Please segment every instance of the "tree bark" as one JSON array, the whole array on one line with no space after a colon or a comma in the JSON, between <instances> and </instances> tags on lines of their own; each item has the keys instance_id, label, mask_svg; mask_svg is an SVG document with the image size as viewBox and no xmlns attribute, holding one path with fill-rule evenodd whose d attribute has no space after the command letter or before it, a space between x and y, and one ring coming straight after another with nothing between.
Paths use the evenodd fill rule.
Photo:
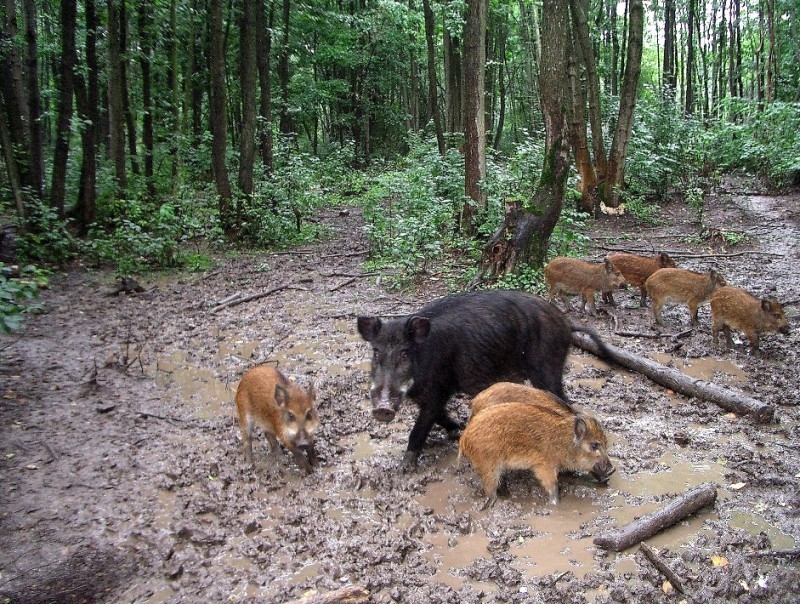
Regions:
<instances>
[{"instance_id":1,"label":"tree bark","mask_svg":"<svg viewBox=\"0 0 800 604\"><path fill-rule=\"evenodd\" d=\"M630 0L629 28L624 76L619 105L619 113L609 155L608 170L603 186L602 197L608 207L616 207L620 204L619 190L624 187L625 166L632 128L634 112L640 75L643 48L644 10L642 0Z\"/></svg>"},{"instance_id":2,"label":"tree bark","mask_svg":"<svg viewBox=\"0 0 800 604\"><path fill-rule=\"evenodd\" d=\"M567 71L567 55L569 35L569 7L558 0L544 0L542 11L542 51L539 80L545 129L545 154L542 171L536 193L530 203L535 212L516 207L510 207L503 222L484 248L478 270L468 286L474 288L481 283L515 271L520 263L540 268L545 261L550 237L560 215L570 166L567 115L570 104Z\"/></svg>"},{"instance_id":3,"label":"tree bark","mask_svg":"<svg viewBox=\"0 0 800 604\"><path fill-rule=\"evenodd\" d=\"M107 58L108 62L107 73L107 101L109 129L109 155L115 170L116 195L123 198L126 187L127 172L126 168L124 144L125 140L124 127L123 96L124 92L121 72L120 23L119 0L107 0L108 21L107 34Z\"/></svg>"},{"instance_id":4,"label":"tree bark","mask_svg":"<svg viewBox=\"0 0 800 604\"><path fill-rule=\"evenodd\" d=\"M709 484L700 487L684 494L666 506L631 523L623 528L602 533L594 538L593 543L602 548L620 552L674 525L688 516L715 502L717 495L716 487Z\"/></svg>"},{"instance_id":5,"label":"tree bark","mask_svg":"<svg viewBox=\"0 0 800 604\"><path fill-rule=\"evenodd\" d=\"M474 232L475 225L473 217L477 209L484 209L486 205L486 195L481 186L486 177L485 87L487 0L468 0L466 21L464 32L464 88L465 92L464 125L465 193L467 200L464 205L461 216L461 227L468 236Z\"/></svg>"},{"instance_id":6,"label":"tree bark","mask_svg":"<svg viewBox=\"0 0 800 604\"><path fill-rule=\"evenodd\" d=\"M225 53L223 35L223 11L222 0L209 0L210 57L211 85L210 95L211 105L212 155L212 163L217 191L219 198L218 206L223 227L229 235L233 235L233 218L231 214L232 194L226 163L227 139L227 105L225 83Z\"/></svg>"},{"instance_id":7,"label":"tree bark","mask_svg":"<svg viewBox=\"0 0 800 604\"><path fill-rule=\"evenodd\" d=\"M62 0L60 10L61 34L61 55L59 63L60 68L58 79L59 88L58 95L58 114L57 121L50 194L50 205L56 209L60 218L65 218L66 174L70 145L74 90L73 71L77 59L75 34L76 30L77 8L77 0Z\"/></svg>"},{"instance_id":8,"label":"tree bark","mask_svg":"<svg viewBox=\"0 0 800 604\"><path fill-rule=\"evenodd\" d=\"M438 88L436 70L436 60L434 39L435 33L435 24L434 15L429 0L423 0L423 9L426 41L427 61L428 87L428 112L433 122L438 148L439 154L444 155L446 149L438 101Z\"/></svg>"},{"instance_id":9,"label":"tree bark","mask_svg":"<svg viewBox=\"0 0 800 604\"><path fill-rule=\"evenodd\" d=\"M690 397L694 397L712 402L726 410L740 414L753 416L758 422L767 423L773 420L774 408L746 395L721 388L715 384L692 378L677 370L629 352L609 344L607 345L613 360L622 366L641 373L658 384ZM592 340L574 332L571 340L575 346L602 357L599 348Z\"/></svg>"},{"instance_id":10,"label":"tree bark","mask_svg":"<svg viewBox=\"0 0 800 604\"><path fill-rule=\"evenodd\" d=\"M240 77L242 112L242 120L240 138L240 160L238 184L241 191L247 196L252 196L254 186L253 179L255 156L256 113L257 63L256 42L256 26L258 5L251 1L245 1L243 5L240 27L241 36L240 43Z\"/></svg>"},{"instance_id":11,"label":"tree bark","mask_svg":"<svg viewBox=\"0 0 800 604\"><path fill-rule=\"evenodd\" d=\"M695 103L694 84L695 72L694 59L694 44L695 8L695 0L689 0L688 4L687 43L686 72L685 113L690 116L693 112Z\"/></svg>"},{"instance_id":12,"label":"tree bark","mask_svg":"<svg viewBox=\"0 0 800 604\"><path fill-rule=\"evenodd\" d=\"M152 19L151 15L152 7L145 3L141 3L138 8L138 20L140 51L139 56L142 84L142 139L144 156L143 160L146 188L148 195L151 199L155 197L156 191L154 180L154 143L152 85L151 67L153 58L153 42Z\"/></svg>"},{"instance_id":13,"label":"tree bark","mask_svg":"<svg viewBox=\"0 0 800 604\"><path fill-rule=\"evenodd\" d=\"M257 130L259 134L259 148L264 172L267 176L271 175L273 168L272 102L272 95L270 79L271 44L271 31L273 26L274 10L274 3L270 2L270 12L268 26L265 20L265 5L264 0L257 0L256 35L258 76L260 87L260 104L259 108L260 126Z\"/></svg>"},{"instance_id":14,"label":"tree bark","mask_svg":"<svg viewBox=\"0 0 800 604\"><path fill-rule=\"evenodd\" d=\"M28 105L29 151L29 157L30 185L36 198L40 201L44 200L44 187L45 181L42 127L42 107L39 83L39 72L37 42L37 29L36 6L34 0L23 0L23 7L26 45L25 60L26 65L25 74L27 92L26 96Z\"/></svg>"}]
</instances>

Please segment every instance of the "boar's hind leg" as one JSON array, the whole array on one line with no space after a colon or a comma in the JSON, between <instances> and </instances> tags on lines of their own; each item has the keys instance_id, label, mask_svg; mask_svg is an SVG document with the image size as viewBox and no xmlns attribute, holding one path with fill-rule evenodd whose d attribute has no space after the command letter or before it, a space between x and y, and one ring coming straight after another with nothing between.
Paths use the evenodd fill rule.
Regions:
<instances>
[{"instance_id":1,"label":"boar's hind leg","mask_svg":"<svg viewBox=\"0 0 800 604\"><path fill-rule=\"evenodd\" d=\"M446 430L451 439L456 439L460 436L460 432L463 430L464 426L450 417L446 410L442 410L436 417L435 422L437 424Z\"/></svg>"}]
</instances>

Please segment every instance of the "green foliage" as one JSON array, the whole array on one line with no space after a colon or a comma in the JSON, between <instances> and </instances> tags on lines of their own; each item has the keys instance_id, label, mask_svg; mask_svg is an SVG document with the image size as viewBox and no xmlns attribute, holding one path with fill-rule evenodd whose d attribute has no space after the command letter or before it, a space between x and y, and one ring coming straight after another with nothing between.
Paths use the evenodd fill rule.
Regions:
<instances>
[{"instance_id":1,"label":"green foliage","mask_svg":"<svg viewBox=\"0 0 800 604\"><path fill-rule=\"evenodd\" d=\"M532 267L528 265L522 265L517 267L516 273L502 275L492 286L493 289L509 289L532 292L540 294L544 294L546 291L542 269Z\"/></svg>"},{"instance_id":2,"label":"green foliage","mask_svg":"<svg viewBox=\"0 0 800 604\"><path fill-rule=\"evenodd\" d=\"M39 309L31 303L37 296L41 288L47 285L46 272L32 265L24 267L17 276L11 276L14 274L0 261L0 331L7 333L17 330L21 327L24 314Z\"/></svg>"},{"instance_id":3,"label":"green foliage","mask_svg":"<svg viewBox=\"0 0 800 604\"><path fill-rule=\"evenodd\" d=\"M28 227L25 232L20 234L17 240L17 251L20 257L26 261L36 264L48 264L60 266L75 258L79 251L81 245L69 231L69 223L59 219L56 209L48 205L30 200L26 206L28 212L27 221Z\"/></svg>"},{"instance_id":4,"label":"green foliage","mask_svg":"<svg viewBox=\"0 0 800 604\"><path fill-rule=\"evenodd\" d=\"M414 274L427 270L429 263L441 258L445 250L456 242L456 218L460 213L464 203L463 186L463 156L453 149L441 158L434 144L417 141L412 147L411 153L392 170L388 170L377 176L373 185L362 199L366 233L371 242L372 266L395 269L395 285L404 286Z\"/></svg>"},{"instance_id":5,"label":"green foliage","mask_svg":"<svg viewBox=\"0 0 800 604\"><path fill-rule=\"evenodd\" d=\"M591 239L583 232L586 228L586 221L590 215L566 208L562 212L550 238L549 257L564 256L580 256L585 255Z\"/></svg>"},{"instance_id":6,"label":"green foliage","mask_svg":"<svg viewBox=\"0 0 800 604\"><path fill-rule=\"evenodd\" d=\"M705 144L708 151L707 161L710 166L723 172L738 171L766 176L777 184L784 184L792 180L800 171L800 103L784 103L778 102L760 106L757 102L743 99L726 99L722 106L723 111L734 118L733 122L717 121L705 137Z\"/></svg>"},{"instance_id":7,"label":"green foliage","mask_svg":"<svg viewBox=\"0 0 800 604\"><path fill-rule=\"evenodd\" d=\"M257 183L254 193L250 198L241 197L237 201L237 209L239 230L237 234L240 242L258 247L269 247L297 245L313 241L321 237L322 231L319 225L309 220L323 201L322 190L319 185L317 165L320 160L308 154L292 153L284 150L277 159L275 168L270 178Z\"/></svg>"},{"instance_id":8,"label":"green foliage","mask_svg":"<svg viewBox=\"0 0 800 604\"><path fill-rule=\"evenodd\" d=\"M624 201L626 212L641 222L656 225L660 224L660 207L655 203L648 202L643 196L630 194L629 192L623 192L622 197Z\"/></svg>"}]
</instances>

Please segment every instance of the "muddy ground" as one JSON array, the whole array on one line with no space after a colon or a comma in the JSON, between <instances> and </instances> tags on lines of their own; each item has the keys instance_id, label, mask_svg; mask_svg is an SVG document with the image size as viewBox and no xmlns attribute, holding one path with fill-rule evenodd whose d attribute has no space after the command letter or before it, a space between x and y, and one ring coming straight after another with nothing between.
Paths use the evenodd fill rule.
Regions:
<instances>
[{"instance_id":1,"label":"muddy ground","mask_svg":"<svg viewBox=\"0 0 800 604\"><path fill-rule=\"evenodd\" d=\"M55 275L41 298L43 313L29 318L23 331L0 341L0 602L283 602L356 584L369 590L371 602L795 602L800 581L799 559L754 553L800 546L800 397L798 300L800 296L800 195L769 196L733 180L710 195L703 223L715 237L703 238L694 216L678 201L662 209L663 226L641 227L627 217L604 219L591 225L595 259L612 249L670 251L680 266L695 269L717 268L733 284L787 301L793 335L765 337L760 355L749 352L741 337L731 353L712 350L708 305L700 309L700 327L689 333L686 307L667 307L665 327L655 330L649 309L640 309L636 292L616 294L619 304L594 318L571 314L597 328L608 342L774 405L778 421L764 426L703 401L673 393L633 372L609 366L576 349L564 376L569 397L601 419L614 441L610 453L618 471L605 488L582 476L561 476L562 503L552 508L530 473L516 472L509 478L510 495L485 512L478 478L466 462L456 468L456 443L435 429L414 473L397 469L415 413L408 403L392 424L379 424L370 417L368 394L369 346L358 337L354 324L357 314L402 315L447 291L447 272L425 275L413 291L388 291L377 276L359 276L367 248L356 209L329 208L319 219L330 226L332 238L316 246L281 253L229 256L207 274L141 278L145 293L106 295L115 288L111 273L79 268ZM232 399L241 373L258 363L274 363L303 383L315 382L319 393L321 468L309 477L302 474L285 451L270 455L264 437L257 437L254 469L244 462ZM717 503L648 541L683 580L684 595L671 589L636 547L614 554L593 546L592 537L662 507L676 496L706 482L718 486ZM262 298L216 310L215 305L234 294L270 292ZM452 413L466 421L469 401L459 397L451 402Z\"/></svg>"}]
</instances>

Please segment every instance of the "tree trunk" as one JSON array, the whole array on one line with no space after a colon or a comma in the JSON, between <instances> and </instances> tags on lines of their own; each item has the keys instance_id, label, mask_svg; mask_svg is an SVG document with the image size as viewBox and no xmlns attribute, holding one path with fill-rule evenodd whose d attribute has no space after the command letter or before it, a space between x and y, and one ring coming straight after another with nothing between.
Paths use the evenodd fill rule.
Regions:
<instances>
[{"instance_id":1,"label":"tree trunk","mask_svg":"<svg viewBox=\"0 0 800 604\"><path fill-rule=\"evenodd\" d=\"M449 24L445 23L443 34L445 85L446 111L446 125L445 129L449 135L464 132L464 125L463 105L464 103L463 58L461 50L461 40L453 35L448 28Z\"/></svg>"},{"instance_id":2,"label":"tree trunk","mask_svg":"<svg viewBox=\"0 0 800 604\"><path fill-rule=\"evenodd\" d=\"M539 65L541 54L539 39L537 10L536 4L529 6L526 0L519 0L520 20L520 26L523 43L524 57L523 63L526 86L526 108L527 126L531 135L537 128L537 122L534 109L538 101L538 93L537 78L535 67Z\"/></svg>"},{"instance_id":3,"label":"tree trunk","mask_svg":"<svg viewBox=\"0 0 800 604\"><path fill-rule=\"evenodd\" d=\"M167 81L170 93L170 115L171 137L169 148L169 153L171 160L171 192L175 192L177 188L180 156L179 151L180 129L180 95L179 62L178 57L179 37L177 25L177 0L170 0L170 21L168 50L169 64ZM245 6L249 6L250 2L245 2Z\"/></svg>"},{"instance_id":4,"label":"tree trunk","mask_svg":"<svg viewBox=\"0 0 800 604\"><path fill-rule=\"evenodd\" d=\"M94 0L85 0L86 28L86 42L85 49L87 78L85 82L79 71L74 74L76 104L82 124L81 138L82 160L79 192L75 210L75 217L79 235L84 235L97 216L97 194L96 187L98 131L99 121L99 67L97 53L97 32L99 28L99 21Z\"/></svg>"},{"instance_id":5,"label":"tree trunk","mask_svg":"<svg viewBox=\"0 0 800 604\"><path fill-rule=\"evenodd\" d=\"M496 61L497 65L498 98L499 102L497 125L495 131L494 141L492 146L495 151L499 151L501 145L504 127L506 110L506 72L507 68L506 53L506 40L508 36L508 24L504 17L500 23L498 29L498 44Z\"/></svg>"},{"instance_id":6,"label":"tree trunk","mask_svg":"<svg viewBox=\"0 0 800 604\"><path fill-rule=\"evenodd\" d=\"M665 0L664 5L664 38L663 61L662 90L662 96L666 99L673 100L677 86L676 53L676 25L675 0Z\"/></svg>"},{"instance_id":7,"label":"tree trunk","mask_svg":"<svg viewBox=\"0 0 800 604\"><path fill-rule=\"evenodd\" d=\"M624 186L625 165L633 122L633 118L641 69L641 65L643 46L644 12L642 0L630 0L630 6L629 27L626 64L619 104L619 114L609 156L608 171L603 186L602 197L608 207L617 207L620 203L619 192Z\"/></svg>"},{"instance_id":8,"label":"tree trunk","mask_svg":"<svg viewBox=\"0 0 800 604\"><path fill-rule=\"evenodd\" d=\"M641 518L621 529L600 534L594 538L593 543L605 549L620 552L676 524L688 516L707 506L711 505L716 501L717 491L715 486L708 484L688 492L674 500L665 507Z\"/></svg>"},{"instance_id":9,"label":"tree trunk","mask_svg":"<svg viewBox=\"0 0 800 604\"><path fill-rule=\"evenodd\" d=\"M693 114L695 101L694 88L695 71L694 60L694 39L695 11L695 0L689 0L688 5L687 42L686 73L685 114L689 115Z\"/></svg>"},{"instance_id":10,"label":"tree trunk","mask_svg":"<svg viewBox=\"0 0 800 604\"><path fill-rule=\"evenodd\" d=\"M582 193L577 205L580 211L594 215L597 186L597 177L589 150L586 129L586 122L584 110L586 98L578 71L576 51L576 42L572 42L569 55L568 74L572 102L570 114L570 142L579 176L578 189Z\"/></svg>"},{"instance_id":11,"label":"tree trunk","mask_svg":"<svg viewBox=\"0 0 800 604\"><path fill-rule=\"evenodd\" d=\"M246 196L251 196L253 192L253 179L255 156L256 111L257 65L256 40L256 26L258 5L254 2L244 1L240 27L241 36L240 43L240 77L242 112L242 121L240 139L240 160L238 186Z\"/></svg>"},{"instance_id":12,"label":"tree trunk","mask_svg":"<svg viewBox=\"0 0 800 604\"><path fill-rule=\"evenodd\" d=\"M291 0L283 0L282 23L282 36L278 61L278 76L281 96L280 103L280 124L279 128L282 136L290 136L294 130L289 110L289 83L290 79L289 70L289 49L290 17L290 4Z\"/></svg>"},{"instance_id":13,"label":"tree trunk","mask_svg":"<svg viewBox=\"0 0 800 604\"><path fill-rule=\"evenodd\" d=\"M746 395L721 388L715 384L692 378L679 371L611 345L607 344L612 360L620 365L643 374L654 382L687 396L709 401L714 403L727 411L751 416L761 423L771 422L774 416L774 408ZM575 346L602 357L599 347L592 340L574 332L571 340Z\"/></svg>"},{"instance_id":14,"label":"tree trunk","mask_svg":"<svg viewBox=\"0 0 800 604\"><path fill-rule=\"evenodd\" d=\"M148 195L152 200L156 195L156 191L154 179L154 144L153 115L154 109L152 97L152 81L151 70L153 55L152 41L153 37L153 26L151 14L152 7L145 3L141 3L138 8L138 22L140 51L139 56L142 84L142 132L144 175Z\"/></svg>"},{"instance_id":15,"label":"tree trunk","mask_svg":"<svg viewBox=\"0 0 800 604\"><path fill-rule=\"evenodd\" d=\"M122 108L127 132L128 154L130 160L131 170L133 174L138 176L140 172L138 160L138 151L136 127L136 120L131 105L129 92L128 69L128 21L127 2L121 2L120 7L120 47L122 51L120 65L120 74L122 85L122 98L123 104Z\"/></svg>"},{"instance_id":16,"label":"tree trunk","mask_svg":"<svg viewBox=\"0 0 800 604\"><path fill-rule=\"evenodd\" d=\"M259 149L264 171L267 176L271 175L273 168L272 104L271 84L270 75L271 45L271 31L273 26L274 10L274 2L270 2L270 12L268 25L265 24L265 5L264 0L257 0L256 35L258 76L260 87L260 104L259 109L260 125L258 129L259 135Z\"/></svg>"},{"instance_id":17,"label":"tree trunk","mask_svg":"<svg viewBox=\"0 0 800 604\"><path fill-rule=\"evenodd\" d=\"M464 54L464 87L465 93L464 126L465 194L468 199L463 208L461 218L461 227L468 236L474 232L475 225L473 218L475 211L486 207L486 195L482 188L482 183L486 178L485 88L487 0L468 0L464 37L465 41Z\"/></svg>"},{"instance_id":18,"label":"tree trunk","mask_svg":"<svg viewBox=\"0 0 800 604\"><path fill-rule=\"evenodd\" d=\"M74 90L73 73L77 58L75 34L76 30L77 8L77 0L62 0L60 8L61 38L61 55L59 63L60 67L59 71L58 112L50 194L50 205L56 209L61 220L65 217L66 173L70 145Z\"/></svg>"},{"instance_id":19,"label":"tree trunk","mask_svg":"<svg viewBox=\"0 0 800 604\"><path fill-rule=\"evenodd\" d=\"M444 135L441 122L441 118L438 101L438 87L436 71L435 38L435 24L434 15L429 0L423 0L423 7L427 55L428 93L428 114L432 118L439 151L440 155L444 155L446 149Z\"/></svg>"},{"instance_id":20,"label":"tree trunk","mask_svg":"<svg viewBox=\"0 0 800 604\"><path fill-rule=\"evenodd\" d=\"M533 213L513 206L507 213L503 222L484 249L478 270L469 287L474 288L483 281L490 281L515 270L518 265L527 264L535 267L542 266L546 258L550 237L561 212L569 167L568 126L566 116L570 104L567 71L567 45L569 38L569 8L558 0L544 0L542 10L542 51L539 80L545 128L545 154L542 171L536 193L530 204L535 209Z\"/></svg>"},{"instance_id":21,"label":"tree trunk","mask_svg":"<svg viewBox=\"0 0 800 604\"><path fill-rule=\"evenodd\" d=\"M115 169L115 181L117 188L116 194L119 198L123 198L126 187L127 172L126 168L123 99L124 92L121 71L120 23L119 0L107 0L108 17L107 38L108 49L107 88L107 100L109 131L109 155Z\"/></svg>"},{"instance_id":22,"label":"tree trunk","mask_svg":"<svg viewBox=\"0 0 800 604\"><path fill-rule=\"evenodd\" d=\"M227 139L227 107L225 83L225 52L223 36L223 11L222 0L209 0L210 60L211 81L210 85L212 148L212 163L217 192L219 196L219 211L223 227L228 235L233 235L233 218L231 209L232 193L226 163Z\"/></svg>"},{"instance_id":23,"label":"tree trunk","mask_svg":"<svg viewBox=\"0 0 800 604\"><path fill-rule=\"evenodd\" d=\"M44 189L45 181L42 129L42 112L41 97L39 85L39 72L37 42L36 4L34 0L23 0L23 6L26 46L25 61L26 65L25 74L27 92L26 96L28 105L29 151L29 157L30 185L34 194L39 201L43 201L45 193Z\"/></svg>"}]
</instances>

